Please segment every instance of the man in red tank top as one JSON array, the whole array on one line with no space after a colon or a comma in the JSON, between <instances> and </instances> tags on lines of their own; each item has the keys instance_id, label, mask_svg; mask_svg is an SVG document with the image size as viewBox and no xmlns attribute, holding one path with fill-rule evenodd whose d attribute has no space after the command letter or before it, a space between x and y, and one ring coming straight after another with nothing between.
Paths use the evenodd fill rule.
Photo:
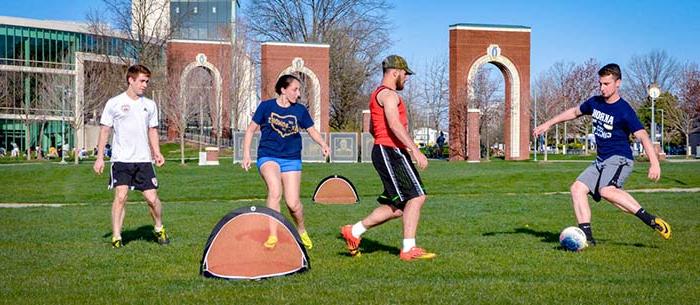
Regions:
<instances>
[{"instance_id":1,"label":"man in red tank top","mask_svg":"<svg viewBox=\"0 0 700 305\"><path fill-rule=\"evenodd\" d=\"M377 200L381 204L371 214L356 224L343 226L341 232L351 256L359 256L361 235L369 229L393 219L402 217L404 238L400 259L407 261L433 258L437 255L416 246L416 235L421 209L426 199L426 194L419 174L411 160L411 155L421 170L428 167L427 158L421 153L408 132L408 123L405 103L397 92L402 90L409 75L413 74L404 59L397 55L390 55L382 62L383 74L382 84L372 93L369 104L371 116L370 129L374 139L372 154L372 162L383 183L384 190Z\"/></svg>"}]
</instances>

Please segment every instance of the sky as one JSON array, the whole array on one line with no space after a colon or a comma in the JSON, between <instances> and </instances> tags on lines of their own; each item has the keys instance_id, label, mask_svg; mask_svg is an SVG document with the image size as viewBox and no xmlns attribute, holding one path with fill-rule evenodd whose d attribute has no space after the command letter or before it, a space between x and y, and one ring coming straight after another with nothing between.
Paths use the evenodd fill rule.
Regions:
<instances>
[{"instance_id":1,"label":"sky","mask_svg":"<svg viewBox=\"0 0 700 305\"><path fill-rule=\"evenodd\" d=\"M542 0L456 1L448 0L423 1L405 0L401 1L390 1L394 6L387 16L392 24L392 39L395 43L387 49L387 54L403 54L416 73L430 60L442 57L447 58L449 50L448 30L450 25L460 23L498 24L527 26L531 28L531 79L535 77L559 61L580 63L592 57L603 63L616 62L624 68L632 56L645 54L653 50L664 50L672 57L682 63L693 62L700 64L700 1L690 0L665 1L637 0L580 1L566 0ZM0 15L41 19L83 21L90 8L104 8L99 0L14 0L4 2ZM241 0L241 4L245 7L251 0Z\"/></svg>"}]
</instances>

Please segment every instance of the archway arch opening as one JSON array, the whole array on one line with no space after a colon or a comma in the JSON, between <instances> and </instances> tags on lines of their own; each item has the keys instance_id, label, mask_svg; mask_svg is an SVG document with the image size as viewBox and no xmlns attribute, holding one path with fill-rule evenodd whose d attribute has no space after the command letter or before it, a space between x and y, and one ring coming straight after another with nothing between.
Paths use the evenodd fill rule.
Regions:
<instances>
[{"instance_id":1,"label":"archway arch opening","mask_svg":"<svg viewBox=\"0 0 700 305\"><path fill-rule=\"evenodd\" d=\"M192 69L187 76L186 80L183 84L184 99L184 103L188 103L188 108L193 109L193 115L188 118L187 127L187 132L191 134L197 134L199 143L205 142L203 136L215 136L216 113L218 108L216 104L216 95L214 83L214 77L212 71L203 66L199 66Z\"/></svg>"},{"instance_id":2,"label":"archway arch opening","mask_svg":"<svg viewBox=\"0 0 700 305\"><path fill-rule=\"evenodd\" d=\"M278 78L287 74L293 75L299 78L302 82L300 90L301 89L300 102L306 106L314 122L314 126L319 132L321 129L321 88L319 79L313 71L304 65L304 60L300 58L296 58L292 61L292 65L283 70L278 76Z\"/></svg>"},{"instance_id":3,"label":"archway arch opening","mask_svg":"<svg viewBox=\"0 0 700 305\"><path fill-rule=\"evenodd\" d=\"M504 124L505 106L505 97L507 73L504 66L494 62L489 62L477 68L477 71L469 83L471 94L467 102L468 108L479 109L479 123L478 125L480 137L480 158L488 160L492 157L505 158L505 128Z\"/></svg>"}]
</instances>

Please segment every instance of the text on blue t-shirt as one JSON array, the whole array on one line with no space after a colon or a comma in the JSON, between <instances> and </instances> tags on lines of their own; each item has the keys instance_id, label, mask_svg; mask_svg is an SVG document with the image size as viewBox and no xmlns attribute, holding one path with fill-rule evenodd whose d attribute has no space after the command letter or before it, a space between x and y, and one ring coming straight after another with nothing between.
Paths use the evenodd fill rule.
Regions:
<instances>
[{"instance_id":1,"label":"text on blue t-shirt","mask_svg":"<svg viewBox=\"0 0 700 305\"><path fill-rule=\"evenodd\" d=\"M260 125L261 135L257 154L258 158L263 157L272 157L286 159L301 159L301 154L302 144L300 131L312 127L314 123L307 109L304 105L295 102L288 107L282 107L277 104L276 99L270 99L260 103L254 114L252 119L256 124Z\"/></svg>"},{"instance_id":2,"label":"text on blue t-shirt","mask_svg":"<svg viewBox=\"0 0 700 305\"><path fill-rule=\"evenodd\" d=\"M594 132L597 148L597 160L602 161L614 155L618 155L633 159L631 148L630 149L629 135L644 128L632 107L622 98L613 103L608 104L602 96L594 96L582 103L579 108L582 114L591 115Z\"/></svg>"}]
</instances>

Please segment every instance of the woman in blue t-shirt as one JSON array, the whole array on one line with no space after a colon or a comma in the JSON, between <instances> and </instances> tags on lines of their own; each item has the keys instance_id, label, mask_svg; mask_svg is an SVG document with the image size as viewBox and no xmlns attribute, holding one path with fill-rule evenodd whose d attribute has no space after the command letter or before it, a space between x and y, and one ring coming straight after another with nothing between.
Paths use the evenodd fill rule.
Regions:
<instances>
[{"instance_id":1,"label":"woman in blue t-shirt","mask_svg":"<svg viewBox=\"0 0 700 305\"><path fill-rule=\"evenodd\" d=\"M313 245L304 225L303 208L300 199L301 169L302 171L301 156L302 143L300 131L306 130L312 139L321 146L324 156L328 156L329 148L318 131L313 127L314 123L306 107L297 103L300 93L301 82L297 77L290 75L283 75L278 80L275 86L275 91L278 95L277 99L272 99L261 102L254 114L251 122L246 131L243 144L243 157L241 165L248 172L251 163L250 150L253 135L259 126L261 133L257 154L257 167L268 188L267 207L280 212L280 200L283 193L288 208L296 224L305 248L311 249ZM276 223L270 222L270 233L264 245L268 248L274 248L278 240L276 230Z\"/></svg>"}]
</instances>

